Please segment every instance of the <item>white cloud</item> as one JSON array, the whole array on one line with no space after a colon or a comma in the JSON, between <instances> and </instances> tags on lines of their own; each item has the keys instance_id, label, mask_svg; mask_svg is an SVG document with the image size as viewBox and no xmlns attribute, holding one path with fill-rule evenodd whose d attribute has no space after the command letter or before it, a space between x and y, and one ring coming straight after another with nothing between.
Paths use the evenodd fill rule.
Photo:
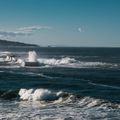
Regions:
<instances>
[{"instance_id":1,"label":"white cloud","mask_svg":"<svg viewBox=\"0 0 120 120\"><path fill-rule=\"evenodd\" d=\"M31 32L43 29L53 29L51 27L47 26L31 26L27 27L23 27L18 29L21 31L26 31Z\"/></svg>"},{"instance_id":2,"label":"white cloud","mask_svg":"<svg viewBox=\"0 0 120 120\"><path fill-rule=\"evenodd\" d=\"M0 36L3 37L11 37L22 36L29 35L31 33L19 31L0 31Z\"/></svg>"},{"instance_id":3,"label":"white cloud","mask_svg":"<svg viewBox=\"0 0 120 120\"><path fill-rule=\"evenodd\" d=\"M51 29L51 27L47 26L28 26L30 27L26 27L18 28L18 29L14 31L10 31L0 30L0 36L1 38L10 37L24 36L28 36L32 34L33 32L44 29Z\"/></svg>"},{"instance_id":4,"label":"white cloud","mask_svg":"<svg viewBox=\"0 0 120 120\"><path fill-rule=\"evenodd\" d=\"M80 26L78 29L79 32L82 32L82 28Z\"/></svg>"}]
</instances>

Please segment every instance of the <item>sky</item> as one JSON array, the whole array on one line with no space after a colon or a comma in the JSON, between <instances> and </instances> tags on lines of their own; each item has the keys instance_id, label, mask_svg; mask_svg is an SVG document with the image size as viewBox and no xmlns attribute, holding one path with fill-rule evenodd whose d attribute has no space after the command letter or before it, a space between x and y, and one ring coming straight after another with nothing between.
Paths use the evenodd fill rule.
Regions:
<instances>
[{"instance_id":1,"label":"sky","mask_svg":"<svg viewBox=\"0 0 120 120\"><path fill-rule=\"evenodd\" d=\"M0 39L4 39L13 41L17 41L21 42L39 44L37 45L44 46L52 45L59 46L64 46L87 47L120 47L120 0L0 0Z\"/></svg>"}]
</instances>

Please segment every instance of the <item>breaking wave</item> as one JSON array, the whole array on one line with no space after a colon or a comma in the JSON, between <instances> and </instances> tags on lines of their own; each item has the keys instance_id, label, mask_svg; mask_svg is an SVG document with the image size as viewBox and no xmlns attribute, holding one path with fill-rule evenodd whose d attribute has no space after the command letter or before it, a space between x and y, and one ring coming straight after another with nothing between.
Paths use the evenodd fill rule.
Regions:
<instances>
[{"instance_id":1,"label":"breaking wave","mask_svg":"<svg viewBox=\"0 0 120 120\"><path fill-rule=\"evenodd\" d=\"M104 62L98 61L85 61L81 59L81 60L75 56L71 57L67 57L57 58L52 57L54 58L41 58L41 57L36 60L41 64L42 64L42 65L35 67L37 66L32 66L32 68L40 68L55 67L60 67L75 68L119 68L120 65L119 64L111 63ZM20 66L16 64L14 65L15 64L5 65L5 66L1 64L0 63L0 68L11 68L18 67ZM20 56L22 55L20 54L23 54L24 57L21 59L26 59L24 54L26 53L17 53L18 52L14 53ZM5 56L4 55L9 53L10 55L10 52L1 52L0 56L1 54L1 56ZM4 61L3 58L0 58L0 62L3 62ZM30 67L31 66L27 67L30 68Z\"/></svg>"},{"instance_id":2,"label":"breaking wave","mask_svg":"<svg viewBox=\"0 0 120 120\"><path fill-rule=\"evenodd\" d=\"M2 114L0 115L0 119L7 118L12 118L17 119L15 118L24 119L39 119L44 120L48 119L55 120L59 119L64 120L70 119L71 120L77 119L75 120L83 119L88 120L97 118L104 119L111 117L114 118L117 114L116 118L119 118L120 116L120 105L99 99L93 98L94 97L84 96L85 97L75 95L61 91L52 91L48 89L21 89L18 91L10 91L2 93L0 96L4 97L4 99L9 98L11 95L14 99L15 96L18 100L19 98L19 101L12 101L7 103L7 102L1 106L1 103L0 106L2 107L2 111L0 110L0 114L2 112ZM8 108L9 106L13 106L12 110L11 112ZM7 114L6 115L6 110L9 113ZM111 114L109 117L108 114ZM116 114L115 113L116 110Z\"/></svg>"},{"instance_id":3,"label":"breaking wave","mask_svg":"<svg viewBox=\"0 0 120 120\"><path fill-rule=\"evenodd\" d=\"M61 94L57 94L56 92L56 94L51 92L50 90L46 89L35 89L37 90L31 89L26 90L28 89L22 89L19 91L20 99L24 100L35 101L51 100L56 100L59 96Z\"/></svg>"},{"instance_id":4,"label":"breaking wave","mask_svg":"<svg viewBox=\"0 0 120 120\"><path fill-rule=\"evenodd\" d=\"M29 102L41 101L57 103L76 103L82 107L87 106L87 107L100 106L104 104L109 104L109 105L111 104L116 106L117 105L118 105L119 108L120 106L119 104L115 104L113 102L113 104L107 101L100 99L94 98L87 96L82 96L69 93L61 91L54 91L47 89L39 88L41 89L29 89L21 88L20 90L16 90L0 91L0 98L3 99L18 99L22 101L31 101Z\"/></svg>"},{"instance_id":5,"label":"breaking wave","mask_svg":"<svg viewBox=\"0 0 120 120\"><path fill-rule=\"evenodd\" d=\"M53 65L62 65L63 63L63 65L76 62L77 61L73 58L65 57L66 58L57 59L53 58L49 59L43 58L37 60L41 63Z\"/></svg>"},{"instance_id":6,"label":"breaking wave","mask_svg":"<svg viewBox=\"0 0 120 120\"><path fill-rule=\"evenodd\" d=\"M5 100L8 99L8 100L11 99L9 100L14 99L19 99L25 101L53 101L57 100L62 97L68 97L69 94L67 93L61 92L63 91L54 92L50 90L46 89L41 89L43 88L37 89L26 89L22 88L19 90L8 90L4 91L6 90L1 90L0 93L0 98L4 100L5 98Z\"/></svg>"},{"instance_id":7,"label":"breaking wave","mask_svg":"<svg viewBox=\"0 0 120 120\"><path fill-rule=\"evenodd\" d=\"M107 67L110 68L118 67L118 65L116 64L101 62L96 62L98 61L94 62L88 62L90 61L86 62L77 60L74 58L65 57L60 59L50 58L39 58L38 61L40 63L53 66L64 67L79 68L93 68L91 67L96 68L98 67L99 69L100 67L103 68Z\"/></svg>"}]
</instances>

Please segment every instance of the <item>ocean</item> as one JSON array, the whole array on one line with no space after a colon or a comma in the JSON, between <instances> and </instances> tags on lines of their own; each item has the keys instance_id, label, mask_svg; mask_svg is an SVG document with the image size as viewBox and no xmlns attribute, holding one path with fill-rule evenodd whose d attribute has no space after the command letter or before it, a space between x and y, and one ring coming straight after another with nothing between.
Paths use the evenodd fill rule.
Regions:
<instances>
[{"instance_id":1,"label":"ocean","mask_svg":"<svg viewBox=\"0 0 120 120\"><path fill-rule=\"evenodd\" d=\"M35 48L25 47L18 47L12 48L0 48L0 55L2 55L7 51L11 52L17 55L23 59L27 58L28 51L34 50L38 55L38 62L44 65L36 67L21 67L17 65L0 65L0 120L120 120L120 48L92 48L62 47L45 47ZM2 61L1 57L0 61Z\"/></svg>"}]
</instances>

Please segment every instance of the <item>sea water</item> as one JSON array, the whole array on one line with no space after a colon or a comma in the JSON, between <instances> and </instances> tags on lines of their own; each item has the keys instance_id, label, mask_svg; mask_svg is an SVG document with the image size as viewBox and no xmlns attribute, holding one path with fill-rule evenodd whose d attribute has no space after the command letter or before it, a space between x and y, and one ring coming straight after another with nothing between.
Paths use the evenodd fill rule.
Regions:
<instances>
[{"instance_id":1,"label":"sea water","mask_svg":"<svg viewBox=\"0 0 120 120\"><path fill-rule=\"evenodd\" d=\"M41 48L33 48L35 49L29 48L7 48L1 49L0 52L1 56L5 52L11 52L16 54L22 59L26 59L28 56L28 51L34 51L38 54L37 59L38 62L43 64L42 66L34 67L21 67L16 65L0 66L0 119L3 120L99 120L120 120L120 48L55 48Z\"/></svg>"}]
</instances>

